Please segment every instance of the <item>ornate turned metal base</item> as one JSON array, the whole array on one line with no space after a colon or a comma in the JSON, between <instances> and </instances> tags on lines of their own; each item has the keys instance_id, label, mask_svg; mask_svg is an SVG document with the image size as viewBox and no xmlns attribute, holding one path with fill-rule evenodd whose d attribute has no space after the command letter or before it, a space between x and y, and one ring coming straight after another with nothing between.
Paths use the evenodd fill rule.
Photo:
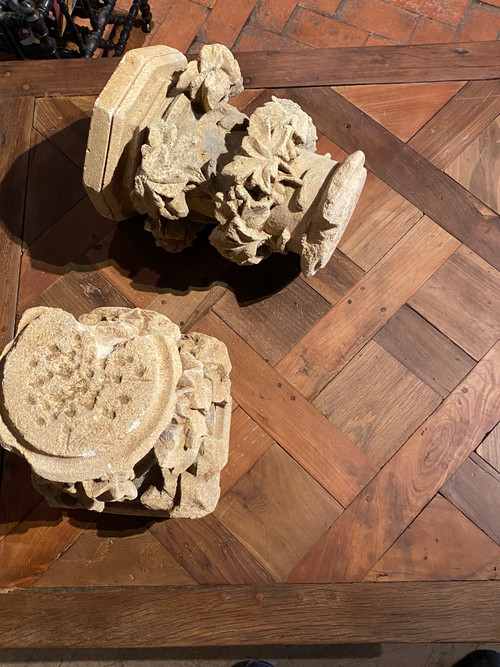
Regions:
<instances>
[{"instance_id":1,"label":"ornate turned metal base","mask_svg":"<svg viewBox=\"0 0 500 667\"><path fill-rule=\"evenodd\" d=\"M140 12L142 20L142 30L147 33L151 31L152 14L147 0L134 0L127 14L114 14L116 0L78 0L72 12L68 8L65 0L41 0L36 4L31 0L24 0L16 12L8 4L8 0L0 0L0 48L14 53L18 59L33 58L91 58L98 47L110 51L114 51L114 56L119 57L123 54L136 19ZM110 23L121 27L118 40L104 39L104 30ZM19 38L19 30L26 30L38 43L24 45ZM56 3L60 13L64 18L66 25L64 33L60 35L55 9ZM83 26L74 21L73 16L89 20L92 27ZM69 42L76 45L77 49L68 47Z\"/></svg>"}]
</instances>

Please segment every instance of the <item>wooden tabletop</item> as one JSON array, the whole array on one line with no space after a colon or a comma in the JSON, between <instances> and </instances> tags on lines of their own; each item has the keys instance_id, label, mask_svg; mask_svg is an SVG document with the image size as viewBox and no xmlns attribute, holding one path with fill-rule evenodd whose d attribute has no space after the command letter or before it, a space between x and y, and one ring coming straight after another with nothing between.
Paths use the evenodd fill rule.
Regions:
<instances>
[{"instance_id":1,"label":"wooden tabletop","mask_svg":"<svg viewBox=\"0 0 500 667\"><path fill-rule=\"evenodd\" d=\"M14 336L16 318L33 305L59 306L77 315L103 305L137 306L162 312L186 330L209 332L226 343L232 362L233 411L229 462L222 474L222 497L216 511L203 519L159 521L51 509L33 489L25 462L8 452L3 453L0 494L0 637L0 647L122 647L406 641L500 641L500 210L500 42L475 44L328 49L294 53L237 54L247 88L233 103L248 114L275 95L294 99L313 119L319 131L318 151L339 159L358 148L366 152L369 177L356 211L330 264L311 279L300 275L297 255L276 255L253 268L240 268L221 258L202 234L193 247L176 256L157 248L139 216L117 225L97 214L82 190L82 169L92 104L116 65L114 59L86 62L0 63L0 348Z\"/></svg>"}]
</instances>

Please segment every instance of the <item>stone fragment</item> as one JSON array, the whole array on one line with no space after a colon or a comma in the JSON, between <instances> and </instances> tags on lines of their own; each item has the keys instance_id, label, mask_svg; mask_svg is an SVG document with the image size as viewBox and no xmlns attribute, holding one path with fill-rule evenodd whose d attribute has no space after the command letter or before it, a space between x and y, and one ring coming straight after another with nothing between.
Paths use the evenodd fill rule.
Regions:
<instances>
[{"instance_id":1,"label":"stone fragment","mask_svg":"<svg viewBox=\"0 0 500 667\"><path fill-rule=\"evenodd\" d=\"M214 218L217 223L210 236L210 241L223 256L241 265L255 265L273 252L300 254L302 272L308 277L326 265L335 249L353 212L366 178L363 152L357 151L340 163L315 153L316 131L311 118L293 101L274 97L248 117L228 104L228 99L242 91L242 80L238 64L226 46L216 44L203 46L198 58L184 67L175 84L169 85L164 112L148 115L127 155L127 175L105 164L105 187L117 197L112 207L114 217L129 215L134 210L147 216L145 227L153 234L158 245L171 252L179 252L192 243L204 223L190 219L191 211L204 216L208 225ZM134 111L139 102L125 93L121 105L131 128L135 122ZM99 99L93 113L99 116L102 103ZM103 93L116 85L112 76ZM89 161L92 162L93 149L89 141ZM140 80L145 81L149 75L146 71ZM117 140L115 147L118 152L121 144ZM142 132L147 124L149 133Z\"/></svg>"},{"instance_id":2,"label":"stone fragment","mask_svg":"<svg viewBox=\"0 0 500 667\"><path fill-rule=\"evenodd\" d=\"M16 337L5 349L0 358L0 442L6 448L23 456L32 467L34 486L55 506L131 514L197 518L214 510L218 500L220 471L227 461L231 408L229 375L230 364L225 345L212 337L197 333L181 334L179 328L163 315L142 309L99 308L77 319L68 313L56 308L38 307L28 310L22 317Z\"/></svg>"},{"instance_id":3,"label":"stone fragment","mask_svg":"<svg viewBox=\"0 0 500 667\"><path fill-rule=\"evenodd\" d=\"M140 162L140 148L146 139L148 126L157 118L162 116L172 99L168 94L169 88L175 84L177 73L183 71L187 64L185 56L175 49L162 45L128 51L95 103L89 134L84 171L84 184L94 205L103 216L121 220L134 214L130 201L130 193L133 188L135 174Z\"/></svg>"}]
</instances>

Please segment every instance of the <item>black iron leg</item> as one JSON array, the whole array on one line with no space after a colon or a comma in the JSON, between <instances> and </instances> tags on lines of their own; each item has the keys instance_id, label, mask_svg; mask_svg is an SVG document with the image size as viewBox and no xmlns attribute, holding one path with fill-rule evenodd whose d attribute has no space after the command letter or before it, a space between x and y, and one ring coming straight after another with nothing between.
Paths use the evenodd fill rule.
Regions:
<instances>
[{"instance_id":1,"label":"black iron leg","mask_svg":"<svg viewBox=\"0 0 500 667\"><path fill-rule=\"evenodd\" d=\"M143 22L142 28L143 32L150 33L151 29L151 25L152 17L151 10L147 0L143 0L140 7L141 15Z\"/></svg>"},{"instance_id":2,"label":"black iron leg","mask_svg":"<svg viewBox=\"0 0 500 667\"><path fill-rule=\"evenodd\" d=\"M23 23L27 28L31 29L35 37L39 41L42 52L49 58L59 58L54 42L50 39L43 16L38 10L36 6L32 0L24 0L20 5L23 16Z\"/></svg>"}]
</instances>

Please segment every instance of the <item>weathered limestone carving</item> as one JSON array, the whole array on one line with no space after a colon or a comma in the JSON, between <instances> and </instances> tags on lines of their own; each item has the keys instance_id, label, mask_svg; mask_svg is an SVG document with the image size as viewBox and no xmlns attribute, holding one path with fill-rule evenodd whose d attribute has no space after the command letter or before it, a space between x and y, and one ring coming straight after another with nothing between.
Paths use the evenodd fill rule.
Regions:
<instances>
[{"instance_id":1,"label":"weathered limestone carving","mask_svg":"<svg viewBox=\"0 0 500 667\"><path fill-rule=\"evenodd\" d=\"M119 220L133 209L147 216L146 228L152 232L158 245L172 252L180 251L192 243L200 229L213 219L218 223L211 233L210 242L227 258L241 265L255 265L273 252L301 254L301 269L308 277L327 264L353 212L366 178L363 152L357 151L340 163L315 153L317 134L311 119L294 101L274 97L248 117L228 104L228 99L244 90L238 64L226 47L216 44L203 47L198 59L187 64L181 53L167 47L156 47L155 58L166 57L171 65L163 70L162 102L151 113L137 100L136 85L144 86L144 77L133 70L128 77L120 70L127 67L127 54L95 104L94 117L101 117L103 105L108 112L109 138L105 153L94 139L97 123L93 118L90 132L84 182L99 212ZM147 119L136 132L136 118L130 120L128 131L119 136L114 130L114 107L126 105L129 96ZM127 150L128 161L135 169L114 169L108 155L116 156ZM141 137L141 156L137 157L140 141L136 139L132 156L130 143L125 144L122 136ZM104 170L108 180L101 182L91 176ZM203 222L190 219L190 211L206 216ZM123 80L128 80L128 92L122 92ZM113 203L111 193L120 201L120 206Z\"/></svg>"},{"instance_id":2,"label":"weathered limestone carving","mask_svg":"<svg viewBox=\"0 0 500 667\"><path fill-rule=\"evenodd\" d=\"M218 501L220 471L227 462L231 409L229 372L230 364L225 345L213 337L197 333L181 334L179 328L166 317L153 311L110 307L99 308L77 319L68 313L56 308L39 307L28 310L22 317L16 337L5 349L0 358L0 441L3 446L25 457L32 467L34 487L54 506L143 515L197 518L213 511Z\"/></svg>"}]
</instances>

